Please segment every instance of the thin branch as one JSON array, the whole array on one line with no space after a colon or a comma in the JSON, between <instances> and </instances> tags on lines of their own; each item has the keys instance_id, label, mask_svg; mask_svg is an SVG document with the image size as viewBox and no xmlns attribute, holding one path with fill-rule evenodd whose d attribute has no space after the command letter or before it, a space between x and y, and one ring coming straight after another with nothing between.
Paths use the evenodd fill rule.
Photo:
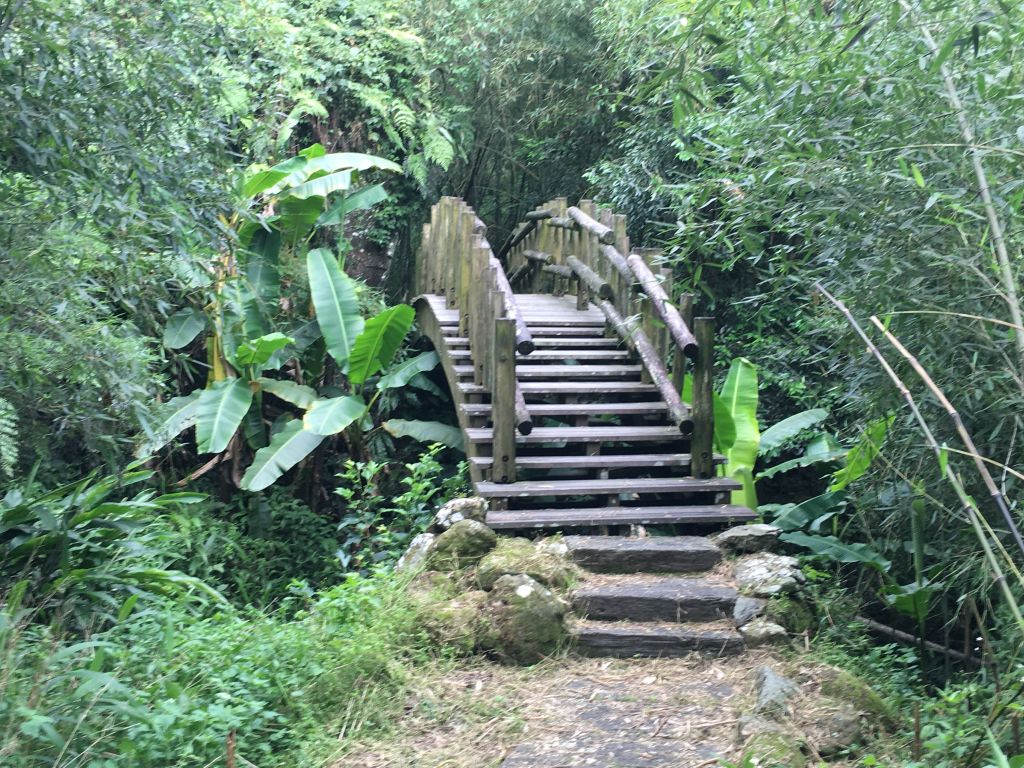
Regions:
<instances>
[{"instance_id":1,"label":"thin branch","mask_svg":"<svg viewBox=\"0 0 1024 768\"><path fill-rule=\"evenodd\" d=\"M964 313L947 311L933 310L902 310L900 311L890 311L883 313L886 315L899 315L920 314L943 315L975 320L986 322L1003 326L1019 331L1024 332L1024 326L1020 326L1000 319L986 317Z\"/></svg>"}]
</instances>

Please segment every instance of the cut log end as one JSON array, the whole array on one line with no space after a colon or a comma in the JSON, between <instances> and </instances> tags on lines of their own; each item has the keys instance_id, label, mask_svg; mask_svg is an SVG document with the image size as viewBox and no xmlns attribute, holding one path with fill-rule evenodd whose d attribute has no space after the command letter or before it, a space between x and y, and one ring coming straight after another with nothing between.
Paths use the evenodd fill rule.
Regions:
<instances>
[{"instance_id":1,"label":"cut log end","mask_svg":"<svg viewBox=\"0 0 1024 768\"><path fill-rule=\"evenodd\" d=\"M521 435L528 435L532 432L533 428L533 424L532 420L527 420L523 421L520 421L517 426L518 430Z\"/></svg>"},{"instance_id":2,"label":"cut log end","mask_svg":"<svg viewBox=\"0 0 1024 768\"><path fill-rule=\"evenodd\" d=\"M693 342L684 346L682 351L687 358L691 360L695 360L700 350L699 345L695 342Z\"/></svg>"},{"instance_id":3,"label":"cut log end","mask_svg":"<svg viewBox=\"0 0 1024 768\"><path fill-rule=\"evenodd\" d=\"M530 355L535 349L535 342L531 339L527 339L518 342L517 346L517 350L520 355Z\"/></svg>"},{"instance_id":4,"label":"cut log end","mask_svg":"<svg viewBox=\"0 0 1024 768\"><path fill-rule=\"evenodd\" d=\"M691 437L694 432L694 424L693 420L689 418L681 419L678 425L681 434L686 437Z\"/></svg>"}]
</instances>

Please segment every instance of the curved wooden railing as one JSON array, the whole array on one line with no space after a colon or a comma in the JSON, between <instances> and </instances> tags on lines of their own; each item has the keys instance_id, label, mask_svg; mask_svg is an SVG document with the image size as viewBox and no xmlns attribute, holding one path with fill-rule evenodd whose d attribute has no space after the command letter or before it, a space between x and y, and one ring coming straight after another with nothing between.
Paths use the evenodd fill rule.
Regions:
<instances>
[{"instance_id":1,"label":"curved wooden railing","mask_svg":"<svg viewBox=\"0 0 1024 768\"><path fill-rule=\"evenodd\" d=\"M713 475L712 367L713 363L714 319L706 317L693 318L692 296L684 295L676 306L662 285L670 280L670 272L657 262L660 252L652 250L631 250L626 231L626 217L584 200L577 206L568 206L565 198L557 198L527 214L524 222L517 226L498 253L515 284L530 292L576 293L578 309L594 303L606 317L609 325L640 358L647 379L657 386L682 434L691 435L692 473L699 478ZM688 364L692 367L692 403L688 406L680 397Z\"/></svg>"}]
</instances>

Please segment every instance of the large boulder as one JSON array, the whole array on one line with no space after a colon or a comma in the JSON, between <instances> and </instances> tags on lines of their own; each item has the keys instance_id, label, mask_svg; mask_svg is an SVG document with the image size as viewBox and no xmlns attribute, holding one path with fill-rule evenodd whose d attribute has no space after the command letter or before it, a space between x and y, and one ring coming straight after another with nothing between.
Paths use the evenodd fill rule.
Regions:
<instances>
[{"instance_id":1,"label":"large boulder","mask_svg":"<svg viewBox=\"0 0 1024 768\"><path fill-rule=\"evenodd\" d=\"M473 590L449 599L423 605L420 610L420 623L428 635L435 644L452 649L460 654L467 655L475 651L480 646L481 608L487 597L485 591Z\"/></svg>"},{"instance_id":2,"label":"large boulder","mask_svg":"<svg viewBox=\"0 0 1024 768\"><path fill-rule=\"evenodd\" d=\"M425 561L425 567L432 570L451 571L474 565L498 544L495 532L482 523L472 520L462 520L455 523L446 531L436 537L430 546Z\"/></svg>"},{"instance_id":3,"label":"large boulder","mask_svg":"<svg viewBox=\"0 0 1024 768\"><path fill-rule=\"evenodd\" d=\"M760 616L764 615L768 601L760 598L740 596L735 601L733 614L734 622L737 627L742 627Z\"/></svg>"},{"instance_id":4,"label":"large boulder","mask_svg":"<svg viewBox=\"0 0 1024 768\"><path fill-rule=\"evenodd\" d=\"M735 563L734 574L739 591L744 595L767 598L796 591L805 579L799 568L797 558L765 552L761 552L742 557Z\"/></svg>"},{"instance_id":5,"label":"large boulder","mask_svg":"<svg viewBox=\"0 0 1024 768\"><path fill-rule=\"evenodd\" d=\"M873 717L888 725L894 725L897 720L894 710L870 685L848 671L828 666L821 675L820 691L823 695L842 703L848 704L860 712Z\"/></svg>"},{"instance_id":6,"label":"large boulder","mask_svg":"<svg viewBox=\"0 0 1024 768\"><path fill-rule=\"evenodd\" d=\"M443 532L452 527L455 523L465 520L473 520L481 523L485 523L488 506L486 499L478 497L469 497L450 500L441 507L436 514L432 524L435 529Z\"/></svg>"},{"instance_id":7,"label":"large boulder","mask_svg":"<svg viewBox=\"0 0 1024 768\"><path fill-rule=\"evenodd\" d=\"M572 568L566 559L552 553L547 546L537 545L525 538L501 538L498 543L478 564L476 573L479 586L486 591L492 589L499 578L506 575L525 574L547 586L564 589L570 585L573 573Z\"/></svg>"},{"instance_id":8,"label":"large boulder","mask_svg":"<svg viewBox=\"0 0 1024 768\"><path fill-rule=\"evenodd\" d=\"M530 576L520 574L500 576L482 606L480 646L494 652L500 660L511 663L532 664L540 661L557 650L566 638L564 619L569 607L566 602Z\"/></svg>"},{"instance_id":9,"label":"large boulder","mask_svg":"<svg viewBox=\"0 0 1024 768\"><path fill-rule=\"evenodd\" d=\"M850 704L843 704L829 714L821 713L814 723L809 725L808 735L820 756L829 757L850 750L863 740L862 715Z\"/></svg>"},{"instance_id":10,"label":"large boulder","mask_svg":"<svg viewBox=\"0 0 1024 768\"><path fill-rule=\"evenodd\" d=\"M398 560L394 569L405 572L415 572L421 570L425 564L430 548L436 537L433 533L421 533L413 538L405 552Z\"/></svg>"},{"instance_id":11,"label":"large boulder","mask_svg":"<svg viewBox=\"0 0 1024 768\"><path fill-rule=\"evenodd\" d=\"M763 524L746 524L727 529L711 537L712 541L724 550L734 553L746 553L759 552L773 549L777 543L781 529L771 525Z\"/></svg>"},{"instance_id":12,"label":"large boulder","mask_svg":"<svg viewBox=\"0 0 1024 768\"><path fill-rule=\"evenodd\" d=\"M755 708L755 713L762 716L779 718L789 713L789 700L799 693L800 689L796 683L780 674L769 666L761 666L756 671L756 678L755 687L757 700Z\"/></svg>"}]
</instances>

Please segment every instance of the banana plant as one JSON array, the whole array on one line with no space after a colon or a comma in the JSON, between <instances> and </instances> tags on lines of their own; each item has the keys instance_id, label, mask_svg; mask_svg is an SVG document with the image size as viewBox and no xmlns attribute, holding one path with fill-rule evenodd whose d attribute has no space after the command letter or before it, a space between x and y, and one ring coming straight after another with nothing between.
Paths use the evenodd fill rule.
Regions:
<instances>
[{"instance_id":1,"label":"banana plant","mask_svg":"<svg viewBox=\"0 0 1024 768\"><path fill-rule=\"evenodd\" d=\"M397 172L401 167L383 158L353 153L327 153L317 144L289 160L269 168L254 168L241 184L243 207L260 206L259 214L224 222L236 230L241 249L222 256L215 271L213 294L204 308L189 307L170 317L163 342L170 348L186 347L204 332L209 370L206 388L167 402L160 423L137 452L147 456L194 425L198 453L217 455L207 468L231 453L237 458L245 444L256 454L239 483L243 489L257 491L266 488L332 436L342 434L357 457L371 409L385 390L411 385L430 388L423 374L438 364L436 353L427 353L393 366L395 357L415 318L411 306L393 306L366 320L362 314L358 285L342 271L342 258L323 248L309 250L304 257L310 305L305 311L282 293L282 266L294 268L311 234L318 228L343 224L346 214L377 204L388 197L381 184L350 191L360 173L372 169ZM267 429L263 397L269 394L286 412ZM328 358L340 375L340 382L325 382ZM368 398L364 390L372 377L378 377L374 392ZM274 375L289 365L290 377Z\"/></svg>"}]
</instances>

